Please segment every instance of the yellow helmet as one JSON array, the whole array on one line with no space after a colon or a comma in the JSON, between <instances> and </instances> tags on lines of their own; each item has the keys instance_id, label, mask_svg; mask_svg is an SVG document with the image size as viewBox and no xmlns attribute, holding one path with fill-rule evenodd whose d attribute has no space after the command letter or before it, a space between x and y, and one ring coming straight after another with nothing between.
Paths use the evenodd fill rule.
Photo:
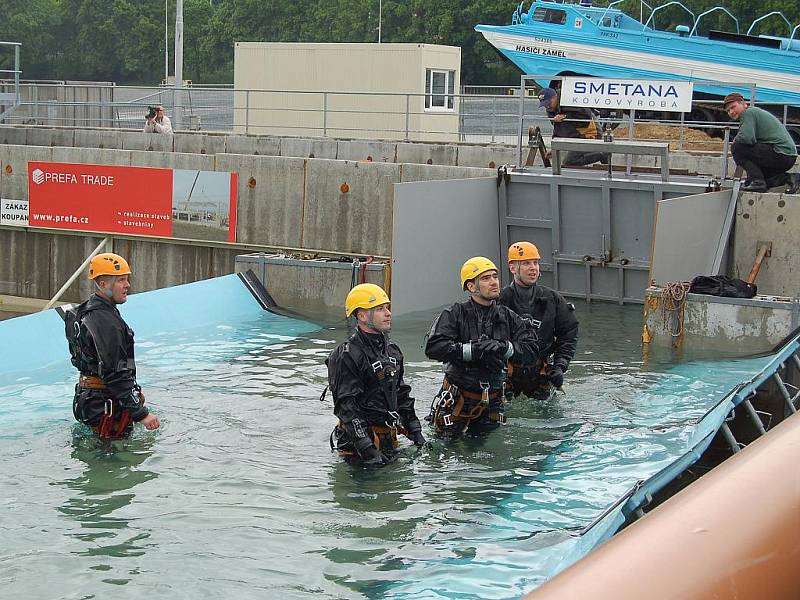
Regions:
<instances>
[{"instance_id":1,"label":"yellow helmet","mask_svg":"<svg viewBox=\"0 0 800 600\"><path fill-rule=\"evenodd\" d=\"M492 270L496 271L498 270L494 263L487 258L478 256L468 259L462 266L460 274L462 289L466 289L466 283L488 271Z\"/></svg>"},{"instance_id":2,"label":"yellow helmet","mask_svg":"<svg viewBox=\"0 0 800 600\"><path fill-rule=\"evenodd\" d=\"M368 310L384 304L391 303L387 294L380 286L369 283L360 284L351 289L346 298L345 306L346 308L346 316L350 317L357 308Z\"/></svg>"},{"instance_id":3,"label":"yellow helmet","mask_svg":"<svg viewBox=\"0 0 800 600\"><path fill-rule=\"evenodd\" d=\"M521 241L511 245L508 250L508 261L522 261L527 260L540 259L541 257L537 247L532 243L525 241Z\"/></svg>"},{"instance_id":4,"label":"yellow helmet","mask_svg":"<svg viewBox=\"0 0 800 600\"><path fill-rule=\"evenodd\" d=\"M126 260L122 257L113 253L101 253L92 258L89 267L89 271L88 278L92 280L99 276L105 275L118 276L131 274L130 268Z\"/></svg>"}]
</instances>

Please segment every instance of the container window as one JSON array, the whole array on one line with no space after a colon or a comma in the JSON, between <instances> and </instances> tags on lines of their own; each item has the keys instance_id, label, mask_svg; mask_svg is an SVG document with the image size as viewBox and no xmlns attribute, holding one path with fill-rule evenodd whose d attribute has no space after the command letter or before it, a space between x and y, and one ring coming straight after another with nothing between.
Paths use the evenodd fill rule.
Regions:
<instances>
[{"instance_id":1,"label":"container window","mask_svg":"<svg viewBox=\"0 0 800 600\"><path fill-rule=\"evenodd\" d=\"M425 110L454 110L455 80L455 70L446 70L426 69L425 98Z\"/></svg>"}]
</instances>

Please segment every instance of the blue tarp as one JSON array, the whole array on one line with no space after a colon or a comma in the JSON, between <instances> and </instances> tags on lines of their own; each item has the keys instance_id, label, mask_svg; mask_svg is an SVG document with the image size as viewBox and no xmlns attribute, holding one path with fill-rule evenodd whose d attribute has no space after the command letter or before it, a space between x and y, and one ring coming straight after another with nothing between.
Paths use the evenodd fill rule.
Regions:
<instances>
[{"instance_id":1,"label":"blue tarp","mask_svg":"<svg viewBox=\"0 0 800 600\"><path fill-rule=\"evenodd\" d=\"M274 322L274 332L278 334L295 335L320 329L315 325L264 311L235 274L184 285L131 295L126 303L119 307L123 317L134 330L138 342L153 336L164 335L186 330L225 326L258 319L268 319ZM0 322L0 374L8 374L17 371L28 371L57 363L68 362L69 357L63 321L54 308L43 312L14 318Z\"/></svg>"},{"instance_id":2,"label":"blue tarp","mask_svg":"<svg viewBox=\"0 0 800 600\"><path fill-rule=\"evenodd\" d=\"M606 513L583 532L577 542L571 546L552 574L554 576L579 560L614 535L626 520L626 516L648 503L648 496L652 497L698 460L709 447L717 432L733 410L754 394L757 388L781 368L784 364L800 347L800 335L795 337L781 348L756 375L749 380L736 386L705 414L694 427L686 452L666 467L647 479L639 482L616 502Z\"/></svg>"}]
</instances>

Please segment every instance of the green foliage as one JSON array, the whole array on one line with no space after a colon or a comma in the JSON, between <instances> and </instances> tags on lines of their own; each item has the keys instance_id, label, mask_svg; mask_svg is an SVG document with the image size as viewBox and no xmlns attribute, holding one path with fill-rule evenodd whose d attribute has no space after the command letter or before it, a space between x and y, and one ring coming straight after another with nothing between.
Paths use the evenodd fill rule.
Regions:
<instances>
[{"instance_id":1,"label":"green foliage","mask_svg":"<svg viewBox=\"0 0 800 600\"><path fill-rule=\"evenodd\" d=\"M165 8L163 1L111 0L0 0L0 40L21 41L23 77L42 79L108 80L120 83L158 84L164 76ZM199 83L232 83L234 44L238 41L361 42L378 41L378 0L184 0L184 77ZM518 84L520 72L492 48L474 29L475 24L508 24L517 2L513 0L383 0L381 41L453 45L462 47L462 83L491 85ZM725 0L724 6L738 17L743 33L755 17L780 9L792 23L800 23L800 4L795 0ZM674 5L657 14L656 28L673 30L678 23L691 24L691 17ZM700 30L733 28L733 22L721 10L705 18ZM167 31L170 71L174 57L174 33L175 1L168 0ZM754 33L774 32L785 35L789 29L778 16L763 22ZM696 15L718 4L719 0L684 0ZM618 6L638 19L641 4L638 0L629 0ZM0 57L0 68L10 68L8 52Z\"/></svg>"}]
</instances>

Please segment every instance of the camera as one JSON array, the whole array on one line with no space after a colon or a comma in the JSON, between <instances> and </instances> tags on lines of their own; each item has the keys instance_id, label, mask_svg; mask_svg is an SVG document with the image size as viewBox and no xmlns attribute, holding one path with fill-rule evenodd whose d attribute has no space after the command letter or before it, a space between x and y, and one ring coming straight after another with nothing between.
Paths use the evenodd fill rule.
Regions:
<instances>
[{"instance_id":1,"label":"camera","mask_svg":"<svg viewBox=\"0 0 800 600\"><path fill-rule=\"evenodd\" d=\"M152 106L148 106L148 113L147 113L145 118L149 120L155 118L157 114L157 108Z\"/></svg>"}]
</instances>

